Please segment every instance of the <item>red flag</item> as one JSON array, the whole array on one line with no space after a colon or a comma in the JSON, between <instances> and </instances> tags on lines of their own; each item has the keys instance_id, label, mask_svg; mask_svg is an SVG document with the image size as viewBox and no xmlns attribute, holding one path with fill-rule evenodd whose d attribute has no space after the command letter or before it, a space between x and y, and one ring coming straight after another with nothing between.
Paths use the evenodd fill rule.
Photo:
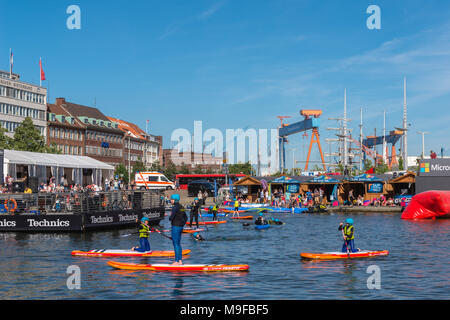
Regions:
<instances>
[{"instance_id":1,"label":"red flag","mask_svg":"<svg viewBox=\"0 0 450 320\"><path fill-rule=\"evenodd\" d=\"M368 174L374 174L374 167L371 168L364 173Z\"/></svg>"},{"instance_id":2,"label":"red flag","mask_svg":"<svg viewBox=\"0 0 450 320\"><path fill-rule=\"evenodd\" d=\"M45 74L42 67L41 57L40 59L40 80L46 80L45 78Z\"/></svg>"}]
</instances>

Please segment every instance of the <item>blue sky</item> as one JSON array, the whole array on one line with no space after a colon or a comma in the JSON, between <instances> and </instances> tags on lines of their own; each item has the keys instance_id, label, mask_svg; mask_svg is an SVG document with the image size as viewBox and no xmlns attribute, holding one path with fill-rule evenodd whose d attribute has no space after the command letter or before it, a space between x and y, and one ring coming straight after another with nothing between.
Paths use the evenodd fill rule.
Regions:
<instances>
[{"instance_id":1,"label":"blue sky","mask_svg":"<svg viewBox=\"0 0 450 320\"><path fill-rule=\"evenodd\" d=\"M95 105L105 114L133 122L145 129L145 119L150 119L150 133L163 136L165 148L169 146L172 130L183 128L193 131L193 120L203 120L203 129L274 128L280 124L277 115L292 116L291 122L301 120L299 110L303 108L319 108L323 110L320 130L323 147L328 151L325 139L334 135L325 128L336 124L326 119L342 115L344 88L347 88L348 113L355 136L359 133L359 110L363 107L364 135L372 135L375 127L380 134L383 126L383 110L387 111L387 127L401 126L403 98L403 76L407 77L408 122L411 123L408 148L410 156L421 153L421 137L416 131L430 131L425 137L427 155L430 149L437 151L443 146L450 155L449 137L450 59L450 1L253 1L220 0L164 1L0 1L0 66L2 70L9 70L9 47L14 51L14 72L19 73L23 81L39 83L39 57L42 57L47 80L42 84L49 88L50 103L58 96L79 104ZM66 8L73 3L81 7L81 30L68 30ZM368 30L366 8L373 3L381 8L381 30ZM298 134L290 137L288 148L296 148L295 157L301 159L305 147L304 138Z\"/></svg>"}]
</instances>

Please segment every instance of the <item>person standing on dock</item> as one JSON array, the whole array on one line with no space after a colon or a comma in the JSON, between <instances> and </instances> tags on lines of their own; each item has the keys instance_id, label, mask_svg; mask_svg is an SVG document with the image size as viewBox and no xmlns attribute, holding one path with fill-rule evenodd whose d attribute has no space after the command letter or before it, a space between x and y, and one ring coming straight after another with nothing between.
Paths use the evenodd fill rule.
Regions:
<instances>
[{"instance_id":1,"label":"person standing on dock","mask_svg":"<svg viewBox=\"0 0 450 320\"><path fill-rule=\"evenodd\" d=\"M348 217L345 221L345 225L342 223L340 223L338 230L342 232L344 240L344 243L342 248L342 252L347 252L351 253L360 251L357 249L355 249L354 242L354 232L353 219L349 218Z\"/></svg>"},{"instance_id":2,"label":"person standing on dock","mask_svg":"<svg viewBox=\"0 0 450 320\"><path fill-rule=\"evenodd\" d=\"M140 246L138 247L133 247L132 250L135 251L142 252L146 252L151 251L150 245L148 240L150 231L149 222L149 218L145 217L143 217L138 227L139 229L139 240ZM137 218L135 222L138 222Z\"/></svg>"},{"instance_id":3,"label":"person standing on dock","mask_svg":"<svg viewBox=\"0 0 450 320\"><path fill-rule=\"evenodd\" d=\"M175 262L171 265L182 265L182 256L181 237L183 228L187 221L187 215L184 207L180 203L180 194L173 194L171 197L172 208L172 212L168 219L171 221L172 227L171 233L175 254Z\"/></svg>"}]
</instances>

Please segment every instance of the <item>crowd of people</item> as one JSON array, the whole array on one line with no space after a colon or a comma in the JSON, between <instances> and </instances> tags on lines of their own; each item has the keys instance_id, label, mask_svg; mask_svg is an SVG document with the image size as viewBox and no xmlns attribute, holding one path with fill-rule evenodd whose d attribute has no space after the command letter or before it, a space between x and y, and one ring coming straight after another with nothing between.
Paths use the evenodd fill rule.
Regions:
<instances>
[{"instance_id":1,"label":"crowd of people","mask_svg":"<svg viewBox=\"0 0 450 320\"><path fill-rule=\"evenodd\" d=\"M254 202L262 204L268 204L273 207L291 208L300 207L305 207L309 208L319 206L337 206L341 205L348 206L394 206L399 205L403 206L406 199L402 199L400 203L395 203L393 197L386 197L385 195L381 195L378 197L371 200L365 200L363 195L360 194L355 197L353 189L349 190L347 197L341 203L331 195L326 193L324 187L320 186L319 187L296 193L284 192L282 188L276 189L275 187L269 198L269 192L267 189L258 191L256 200ZM238 192L237 199L240 203L250 203L252 202L249 196ZM225 201L231 201L230 196L229 195Z\"/></svg>"}]
</instances>

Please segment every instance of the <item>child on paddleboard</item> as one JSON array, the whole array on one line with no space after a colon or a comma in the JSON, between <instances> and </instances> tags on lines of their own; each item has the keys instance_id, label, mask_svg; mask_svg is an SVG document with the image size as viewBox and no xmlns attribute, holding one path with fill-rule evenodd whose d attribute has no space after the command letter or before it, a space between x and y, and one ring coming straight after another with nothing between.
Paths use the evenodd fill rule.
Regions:
<instances>
[{"instance_id":1,"label":"child on paddleboard","mask_svg":"<svg viewBox=\"0 0 450 320\"><path fill-rule=\"evenodd\" d=\"M184 207L180 203L180 194L174 194L171 196L172 210L171 215L168 217L171 222L172 228L171 232L172 238L175 254L175 262L171 265L182 265L182 258L181 237L183 228L187 221L187 215Z\"/></svg>"},{"instance_id":2,"label":"child on paddleboard","mask_svg":"<svg viewBox=\"0 0 450 320\"><path fill-rule=\"evenodd\" d=\"M150 245L148 239L150 231L149 223L149 219L147 217L143 217L140 222L138 226L139 236L139 240L140 246L138 247L133 247L132 250L140 252L146 252L151 250ZM138 222L137 218L135 222Z\"/></svg>"},{"instance_id":3,"label":"child on paddleboard","mask_svg":"<svg viewBox=\"0 0 450 320\"><path fill-rule=\"evenodd\" d=\"M351 253L360 251L359 249L355 249L354 242L354 232L353 219L349 218L348 217L345 221L345 225L341 222L337 230L342 231L344 242L342 249L342 252L349 252Z\"/></svg>"}]
</instances>

